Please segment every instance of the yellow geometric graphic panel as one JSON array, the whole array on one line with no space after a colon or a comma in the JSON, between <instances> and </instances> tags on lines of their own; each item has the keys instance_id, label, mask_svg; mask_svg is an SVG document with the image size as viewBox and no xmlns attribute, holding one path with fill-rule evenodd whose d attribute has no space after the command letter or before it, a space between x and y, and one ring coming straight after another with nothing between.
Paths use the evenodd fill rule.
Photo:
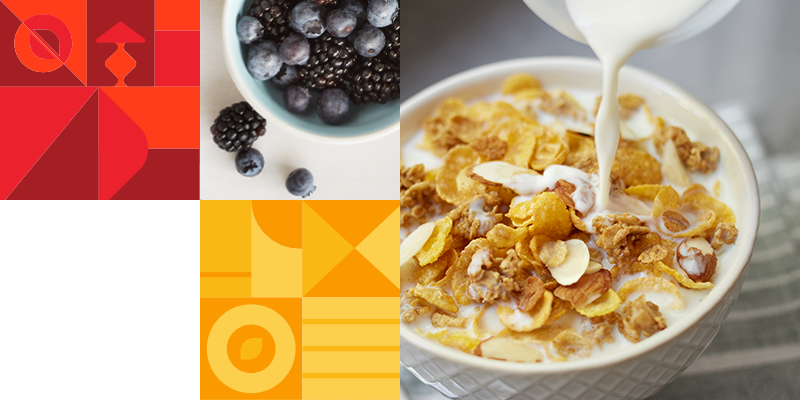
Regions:
<instances>
[{"instance_id":1,"label":"yellow geometric graphic panel","mask_svg":"<svg viewBox=\"0 0 800 400\"><path fill-rule=\"evenodd\" d=\"M313 287L335 267L353 250L353 246L349 243L312 209L304 201L303 209L303 295L307 294Z\"/></svg>"},{"instance_id":2,"label":"yellow geometric graphic panel","mask_svg":"<svg viewBox=\"0 0 800 400\"><path fill-rule=\"evenodd\" d=\"M400 257L398 242L399 234L399 227L400 209L399 207L390 215L355 248L397 287L400 287L399 261Z\"/></svg>"},{"instance_id":3,"label":"yellow geometric graphic panel","mask_svg":"<svg viewBox=\"0 0 800 400\"><path fill-rule=\"evenodd\" d=\"M314 207L308 207L311 202L233 201L201 201L201 370L201 399L399 399L399 257L398 238L399 202L313 202ZM352 215L357 211L365 215L357 224L348 225L343 215ZM281 224L293 226L291 230L281 231Z\"/></svg>"}]
</instances>

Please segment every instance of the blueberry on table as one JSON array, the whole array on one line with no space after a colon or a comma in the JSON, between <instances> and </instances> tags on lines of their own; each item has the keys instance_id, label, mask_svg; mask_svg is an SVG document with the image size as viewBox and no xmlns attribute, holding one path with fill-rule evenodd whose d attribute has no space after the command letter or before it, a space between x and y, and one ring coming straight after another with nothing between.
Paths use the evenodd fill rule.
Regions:
<instances>
[{"instance_id":1,"label":"blueberry on table","mask_svg":"<svg viewBox=\"0 0 800 400\"><path fill-rule=\"evenodd\" d=\"M385 35L381 30L369 24L365 24L363 28L356 33L354 37L354 46L357 53L363 57L370 58L377 56L385 46Z\"/></svg>"},{"instance_id":2,"label":"blueberry on table","mask_svg":"<svg viewBox=\"0 0 800 400\"><path fill-rule=\"evenodd\" d=\"M283 97L286 109L290 112L297 114L305 112L308 107L310 100L310 95L308 89L296 85L292 85L285 90Z\"/></svg>"},{"instance_id":3,"label":"blueberry on table","mask_svg":"<svg viewBox=\"0 0 800 400\"><path fill-rule=\"evenodd\" d=\"M316 188L313 181L313 175L306 168L298 168L290 173L286 182L286 188L293 196L307 197L313 193Z\"/></svg>"},{"instance_id":4,"label":"blueberry on table","mask_svg":"<svg viewBox=\"0 0 800 400\"><path fill-rule=\"evenodd\" d=\"M367 21L371 24L377 27L384 27L390 25L399 13L399 5L397 0L370 0L367 6Z\"/></svg>"},{"instance_id":5,"label":"blueberry on table","mask_svg":"<svg viewBox=\"0 0 800 400\"><path fill-rule=\"evenodd\" d=\"M238 152L235 159L236 167L237 171L242 175L246 177L253 177L258 175L263 170L264 164L264 157L257 149L251 148L249 149Z\"/></svg>"},{"instance_id":6,"label":"blueberry on table","mask_svg":"<svg viewBox=\"0 0 800 400\"><path fill-rule=\"evenodd\" d=\"M261 40L264 34L264 28L258 19L251 16L245 16L237 23L237 36L240 42L246 44L251 44L260 40Z\"/></svg>"},{"instance_id":7,"label":"blueberry on table","mask_svg":"<svg viewBox=\"0 0 800 400\"><path fill-rule=\"evenodd\" d=\"M336 9L328 14L326 26L327 31L333 36L339 38L347 37L356 29L358 20L356 14L352 11L345 9Z\"/></svg>"},{"instance_id":8,"label":"blueberry on table","mask_svg":"<svg viewBox=\"0 0 800 400\"><path fill-rule=\"evenodd\" d=\"M297 4L292 11L291 18L292 28L297 32L302 34L308 38L316 38L322 35L325 31L325 20L327 11L325 7L308 0L304 0Z\"/></svg>"},{"instance_id":9,"label":"blueberry on table","mask_svg":"<svg viewBox=\"0 0 800 400\"><path fill-rule=\"evenodd\" d=\"M265 81L278 74L283 64L280 58L277 45L271 41L267 40L258 43L250 48L248 53L247 64L248 70L253 77L259 80Z\"/></svg>"},{"instance_id":10,"label":"blueberry on table","mask_svg":"<svg viewBox=\"0 0 800 400\"><path fill-rule=\"evenodd\" d=\"M302 35L297 33L293 33L282 42L280 46L279 53L282 61L289 65L303 65L308 61L310 54L310 45L308 39Z\"/></svg>"},{"instance_id":11,"label":"blueberry on table","mask_svg":"<svg viewBox=\"0 0 800 400\"><path fill-rule=\"evenodd\" d=\"M318 101L317 108L317 112L322 121L330 125L337 125L343 123L350 116L351 110L351 100L344 90L337 88L331 88L323 91Z\"/></svg>"}]
</instances>

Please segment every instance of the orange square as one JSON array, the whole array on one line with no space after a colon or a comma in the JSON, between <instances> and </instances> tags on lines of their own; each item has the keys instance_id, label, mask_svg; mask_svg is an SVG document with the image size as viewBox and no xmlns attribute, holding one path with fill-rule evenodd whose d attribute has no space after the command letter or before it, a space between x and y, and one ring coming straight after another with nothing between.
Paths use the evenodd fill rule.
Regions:
<instances>
[{"instance_id":1,"label":"orange square","mask_svg":"<svg viewBox=\"0 0 800 400\"><path fill-rule=\"evenodd\" d=\"M302 399L302 344L302 298L278 299L245 298L201 298L200 303L201 364L200 373L200 399Z\"/></svg>"},{"instance_id":2,"label":"orange square","mask_svg":"<svg viewBox=\"0 0 800 400\"><path fill-rule=\"evenodd\" d=\"M199 0L155 0L155 30L200 30L200 7Z\"/></svg>"}]
</instances>

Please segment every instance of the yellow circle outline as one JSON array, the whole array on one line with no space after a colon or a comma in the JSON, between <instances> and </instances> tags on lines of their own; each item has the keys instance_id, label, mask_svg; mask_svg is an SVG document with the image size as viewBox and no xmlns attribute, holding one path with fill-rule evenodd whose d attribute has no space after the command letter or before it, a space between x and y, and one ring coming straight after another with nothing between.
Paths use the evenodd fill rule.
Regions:
<instances>
[{"instance_id":1,"label":"yellow circle outline","mask_svg":"<svg viewBox=\"0 0 800 400\"><path fill-rule=\"evenodd\" d=\"M283 317L273 310L265 306L249 304L236 307L229 310L216 321L209 332L207 344L207 357L212 370L219 380L233 390L245 393L259 393L269 390L281 382L289 373L294 363L296 351L294 335L289 325ZM253 373L244 372L235 367L228 357L227 350L227 341L234 332L243 325L256 325L262 327L272 335L275 342L275 354L271 363L263 370Z\"/></svg>"}]
</instances>

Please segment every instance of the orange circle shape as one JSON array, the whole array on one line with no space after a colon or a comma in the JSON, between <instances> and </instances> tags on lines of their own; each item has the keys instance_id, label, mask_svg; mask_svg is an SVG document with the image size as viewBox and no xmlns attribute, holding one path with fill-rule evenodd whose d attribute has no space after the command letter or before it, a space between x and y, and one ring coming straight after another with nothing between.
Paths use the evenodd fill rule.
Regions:
<instances>
[{"instance_id":1,"label":"orange circle shape","mask_svg":"<svg viewBox=\"0 0 800 400\"><path fill-rule=\"evenodd\" d=\"M59 19L50 15L36 15L26 20L17 30L14 41L16 54L21 63L33 71L43 73L55 71L63 65L68 59L72 49L72 38L68 27ZM58 38L60 46L60 51L57 55L40 36L33 31L37 29L44 29L55 33ZM52 53L52 58L43 59L34 54L33 45L41 47ZM36 40L40 43L32 43L31 40Z\"/></svg>"}]
</instances>

